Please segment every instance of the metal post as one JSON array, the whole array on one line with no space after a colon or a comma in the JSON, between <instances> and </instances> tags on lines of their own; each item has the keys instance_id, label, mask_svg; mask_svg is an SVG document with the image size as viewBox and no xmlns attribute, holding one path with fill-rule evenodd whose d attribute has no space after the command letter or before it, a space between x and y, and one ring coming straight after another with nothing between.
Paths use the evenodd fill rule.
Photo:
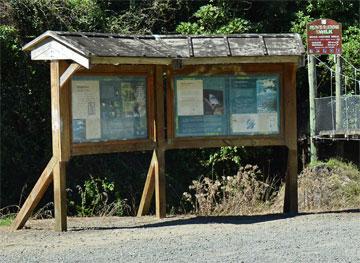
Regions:
<instances>
[{"instance_id":1,"label":"metal post","mask_svg":"<svg viewBox=\"0 0 360 263\"><path fill-rule=\"evenodd\" d=\"M314 143L315 129L315 101L317 84L315 59L313 55L308 55L308 69L309 91L309 108L310 130L310 157L312 162L317 160L317 151L316 147Z\"/></svg>"},{"instance_id":2,"label":"metal post","mask_svg":"<svg viewBox=\"0 0 360 263\"><path fill-rule=\"evenodd\" d=\"M343 128L342 117L342 110L341 91L341 60L340 55L335 55L336 61L335 78L336 92L336 130L339 130Z\"/></svg>"}]
</instances>

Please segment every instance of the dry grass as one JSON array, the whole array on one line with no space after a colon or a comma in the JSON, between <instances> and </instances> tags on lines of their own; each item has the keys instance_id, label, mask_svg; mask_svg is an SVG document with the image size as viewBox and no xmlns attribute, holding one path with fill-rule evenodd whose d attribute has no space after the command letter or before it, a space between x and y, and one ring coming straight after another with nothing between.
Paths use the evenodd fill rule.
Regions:
<instances>
[{"instance_id":1,"label":"dry grass","mask_svg":"<svg viewBox=\"0 0 360 263\"><path fill-rule=\"evenodd\" d=\"M190 192L186 192L182 195L185 201L191 204L193 213L200 215L233 215L254 214L261 213L270 209L271 204L276 194L275 180L269 180L268 178L264 180L259 180L259 178L264 178L257 166L247 165L245 167L241 167L236 175L232 176L224 177L215 180L205 177L197 181L193 181L191 186L189 186Z\"/></svg>"},{"instance_id":2,"label":"dry grass","mask_svg":"<svg viewBox=\"0 0 360 263\"><path fill-rule=\"evenodd\" d=\"M356 166L350 163L346 163L335 159L331 159L327 162L318 162L310 165L310 166L303 170L299 177L299 211L317 211L330 210L347 209L360 208L360 171Z\"/></svg>"}]
</instances>

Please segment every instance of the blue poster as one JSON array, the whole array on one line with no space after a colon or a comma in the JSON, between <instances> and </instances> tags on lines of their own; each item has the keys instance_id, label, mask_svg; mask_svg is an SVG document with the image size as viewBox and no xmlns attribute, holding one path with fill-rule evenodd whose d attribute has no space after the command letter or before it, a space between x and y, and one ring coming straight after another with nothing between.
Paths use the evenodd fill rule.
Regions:
<instances>
[{"instance_id":1,"label":"blue poster","mask_svg":"<svg viewBox=\"0 0 360 263\"><path fill-rule=\"evenodd\" d=\"M280 132L280 127L279 102L280 98L279 75L253 75L232 76L176 77L175 82L175 130L177 137L214 136L277 134ZM191 80L195 84L191 88ZM182 81L186 81L186 85L183 85ZM204 105L200 109L200 103ZM198 83L202 83L201 88Z\"/></svg>"},{"instance_id":2,"label":"blue poster","mask_svg":"<svg viewBox=\"0 0 360 263\"><path fill-rule=\"evenodd\" d=\"M78 105L73 105L73 119L72 123L73 139L74 143L115 140L122 140L142 138L147 138L146 88L146 77L138 77L126 76L120 77L93 76L89 77L74 77L72 89L73 103L77 101ZM96 101L87 102L89 94L82 94L78 87L84 87L91 84L93 89L97 89L98 96L92 96L91 99ZM100 105L99 117L94 117L96 112L93 113L92 119L90 115L96 105ZM94 139L94 129L96 129L95 135L100 138ZM74 118L74 116L81 116L82 118ZM74 114L74 108L76 108L76 114ZM77 83L74 88L74 81Z\"/></svg>"}]
</instances>

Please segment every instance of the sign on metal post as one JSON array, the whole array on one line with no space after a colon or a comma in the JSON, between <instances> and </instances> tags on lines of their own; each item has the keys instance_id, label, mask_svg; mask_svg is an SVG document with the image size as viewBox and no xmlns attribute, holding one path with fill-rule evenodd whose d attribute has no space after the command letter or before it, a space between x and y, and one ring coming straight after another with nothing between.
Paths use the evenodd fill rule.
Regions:
<instances>
[{"instance_id":1,"label":"sign on metal post","mask_svg":"<svg viewBox=\"0 0 360 263\"><path fill-rule=\"evenodd\" d=\"M320 55L325 54L342 54L342 28L341 24L333 20L329 19L319 19L312 22L307 25L307 38L308 54L316 54Z\"/></svg>"}]
</instances>

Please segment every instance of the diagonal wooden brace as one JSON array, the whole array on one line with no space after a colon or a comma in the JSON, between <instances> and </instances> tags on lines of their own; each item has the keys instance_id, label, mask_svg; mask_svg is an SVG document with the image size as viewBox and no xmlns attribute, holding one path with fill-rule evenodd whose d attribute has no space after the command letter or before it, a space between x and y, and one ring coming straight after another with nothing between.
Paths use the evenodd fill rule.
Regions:
<instances>
[{"instance_id":1,"label":"diagonal wooden brace","mask_svg":"<svg viewBox=\"0 0 360 263\"><path fill-rule=\"evenodd\" d=\"M147 176L144 188L139 207L137 215L138 217L143 216L148 213L148 211L150 207L152 197L154 193L155 187L155 163L157 162L157 158L154 150L152 157L147 175Z\"/></svg>"},{"instance_id":2,"label":"diagonal wooden brace","mask_svg":"<svg viewBox=\"0 0 360 263\"><path fill-rule=\"evenodd\" d=\"M43 196L51 182L53 181L53 170L58 161L56 157L52 157L48 164L42 173L32 190L16 217L12 224L11 229L13 230L17 230L22 228Z\"/></svg>"},{"instance_id":3,"label":"diagonal wooden brace","mask_svg":"<svg viewBox=\"0 0 360 263\"><path fill-rule=\"evenodd\" d=\"M67 68L62 74L59 82L60 88L64 86L64 85L72 76L77 70L81 68L81 66L80 65L76 63L71 63Z\"/></svg>"}]
</instances>

